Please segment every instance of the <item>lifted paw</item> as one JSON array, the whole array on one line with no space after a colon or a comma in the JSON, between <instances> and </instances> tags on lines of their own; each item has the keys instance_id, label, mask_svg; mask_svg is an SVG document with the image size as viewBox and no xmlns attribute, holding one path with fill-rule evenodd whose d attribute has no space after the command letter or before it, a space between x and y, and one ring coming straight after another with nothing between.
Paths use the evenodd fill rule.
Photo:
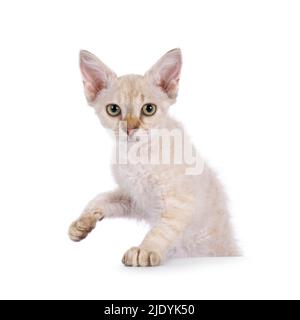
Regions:
<instances>
[{"instance_id":1,"label":"lifted paw","mask_svg":"<svg viewBox=\"0 0 300 320\"><path fill-rule=\"evenodd\" d=\"M69 229L69 236L71 240L77 242L82 240L87 237L87 236L95 227L98 220L102 220L103 218L100 213L96 212L94 213L86 214L82 216L77 220L72 223Z\"/></svg>"}]
</instances>

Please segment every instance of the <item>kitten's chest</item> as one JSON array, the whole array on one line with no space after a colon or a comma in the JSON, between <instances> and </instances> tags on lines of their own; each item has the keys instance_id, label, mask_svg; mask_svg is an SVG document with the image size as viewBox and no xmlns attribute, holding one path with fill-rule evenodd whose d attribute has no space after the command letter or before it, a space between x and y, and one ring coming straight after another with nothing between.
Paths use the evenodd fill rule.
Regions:
<instances>
[{"instance_id":1,"label":"kitten's chest","mask_svg":"<svg viewBox=\"0 0 300 320\"><path fill-rule=\"evenodd\" d=\"M113 171L116 181L120 187L128 193L138 209L146 220L154 220L160 215L163 208L163 203L158 178L153 171L150 166L139 164L133 165L113 165Z\"/></svg>"}]
</instances>

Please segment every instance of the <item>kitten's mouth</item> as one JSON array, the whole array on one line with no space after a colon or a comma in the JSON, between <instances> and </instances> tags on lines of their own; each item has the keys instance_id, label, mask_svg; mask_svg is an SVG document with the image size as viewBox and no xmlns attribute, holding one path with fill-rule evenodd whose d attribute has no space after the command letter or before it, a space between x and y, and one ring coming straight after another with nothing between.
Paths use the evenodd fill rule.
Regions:
<instances>
[{"instance_id":1,"label":"kitten's mouth","mask_svg":"<svg viewBox=\"0 0 300 320\"><path fill-rule=\"evenodd\" d=\"M123 129L115 130L115 133L116 137L117 137L124 141L132 142L139 141L140 139L139 135L135 133L139 130L138 129L134 129L134 130L127 131Z\"/></svg>"},{"instance_id":2,"label":"kitten's mouth","mask_svg":"<svg viewBox=\"0 0 300 320\"><path fill-rule=\"evenodd\" d=\"M141 140L141 138L143 138L148 137L149 133L149 129L147 129L140 125L136 127L131 127L131 128L126 125L119 125L119 126L115 131L115 135L120 139L124 141L132 142L136 142Z\"/></svg>"},{"instance_id":3,"label":"kitten's mouth","mask_svg":"<svg viewBox=\"0 0 300 320\"><path fill-rule=\"evenodd\" d=\"M134 134L134 132L138 129L136 128L127 128L127 135L130 136Z\"/></svg>"},{"instance_id":4,"label":"kitten's mouth","mask_svg":"<svg viewBox=\"0 0 300 320\"><path fill-rule=\"evenodd\" d=\"M138 130L139 129L130 129L128 130L127 128L127 140L130 142L136 142L140 140L140 137L137 135L136 134Z\"/></svg>"}]
</instances>

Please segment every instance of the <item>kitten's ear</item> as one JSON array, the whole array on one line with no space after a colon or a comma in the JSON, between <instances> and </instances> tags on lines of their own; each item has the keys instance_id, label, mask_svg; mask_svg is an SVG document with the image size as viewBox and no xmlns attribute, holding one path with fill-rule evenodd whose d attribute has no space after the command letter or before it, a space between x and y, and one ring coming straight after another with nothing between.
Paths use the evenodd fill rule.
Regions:
<instances>
[{"instance_id":1,"label":"kitten's ear","mask_svg":"<svg viewBox=\"0 0 300 320\"><path fill-rule=\"evenodd\" d=\"M182 63L182 57L180 49L174 49L165 54L144 76L153 83L158 86L172 99L176 98L178 91L179 82Z\"/></svg>"},{"instance_id":2,"label":"kitten's ear","mask_svg":"<svg viewBox=\"0 0 300 320\"><path fill-rule=\"evenodd\" d=\"M80 67L82 75L85 93L88 103L92 105L100 91L108 87L115 78L116 80L116 74L111 70L94 55L87 51L83 50L80 53Z\"/></svg>"}]
</instances>

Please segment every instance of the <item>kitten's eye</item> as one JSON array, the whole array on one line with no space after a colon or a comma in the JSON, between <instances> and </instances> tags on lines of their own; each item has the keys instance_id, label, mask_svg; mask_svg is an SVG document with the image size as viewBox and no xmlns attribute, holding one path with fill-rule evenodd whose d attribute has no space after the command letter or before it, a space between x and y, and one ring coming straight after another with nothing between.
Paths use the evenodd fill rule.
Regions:
<instances>
[{"instance_id":1,"label":"kitten's eye","mask_svg":"<svg viewBox=\"0 0 300 320\"><path fill-rule=\"evenodd\" d=\"M106 110L109 115L113 117L115 117L119 115L120 115L121 111L121 108L116 104L110 104L106 106Z\"/></svg>"},{"instance_id":2,"label":"kitten's eye","mask_svg":"<svg viewBox=\"0 0 300 320\"><path fill-rule=\"evenodd\" d=\"M142 107L142 111L145 116L152 116L156 113L157 109L157 108L155 104L146 104Z\"/></svg>"}]
</instances>

